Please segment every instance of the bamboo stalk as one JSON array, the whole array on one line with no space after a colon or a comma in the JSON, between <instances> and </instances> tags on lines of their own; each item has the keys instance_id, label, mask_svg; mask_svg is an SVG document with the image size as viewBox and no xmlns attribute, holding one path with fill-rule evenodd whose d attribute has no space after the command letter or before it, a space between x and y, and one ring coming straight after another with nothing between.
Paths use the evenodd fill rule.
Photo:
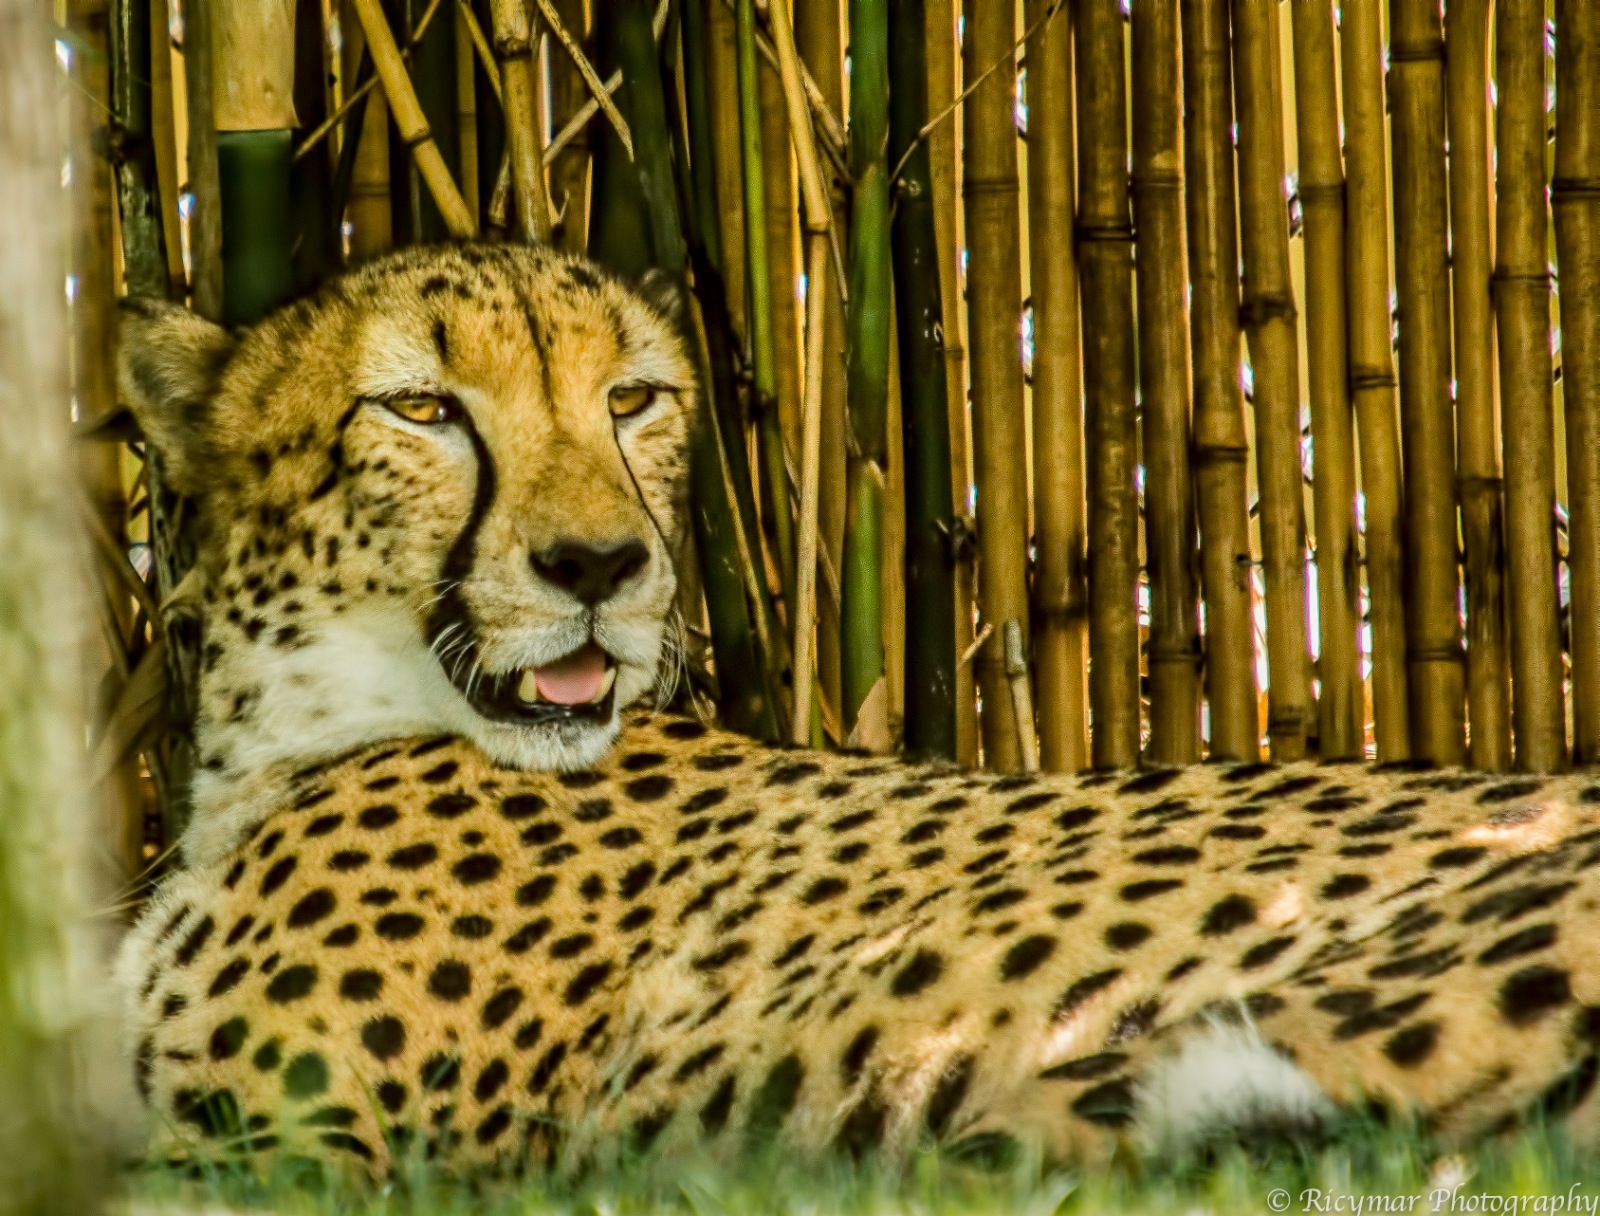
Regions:
<instances>
[{"instance_id":1,"label":"bamboo stalk","mask_svg":"<svg viewBox=\"0 0 1600 1216\"><path fill-rule=\"evenodd\" d=\"M848 407L847 525L842 574L842 718L847 731L879 751L888 741L884 624L885 606L881 564L884 539L889 374L891 265L888 145L889 133L889 14L886 0L855 0L849 11L852 211L849 239L849 288L847 309Z\"/></svg>"},{"instance_id":2,"label":"bamboo stalk","mask_svg":"<svg viewBox=\"0 0 1600 1216\"><path fill-rule=\"evenodd\" d=\"M115 0L111 7L110 42L112 159L117 181L125 279L129 295L166 298L172 294L162 221L153 128L151 0ZM161 53L166 53L165 41L158 46Z\"/></svg>"},{"instance_id":3,"label":"bamboo stalk","mask_svg":"<svg viewBox=\"0 0 1600 1216\"><path fill-rule=\"evenodd\" d=\"M1575 764L1600 762L1600 11L1583 0L1557 0L1556 80L1557 84L1555 179L1552 189L1560 283L1563 389L1570 516L1568 555L1572 584L1570 614Z\"/></svg>"},{"instance_id":4,"label":"bamboo stalk","mask_svg":"<svg viewBox=\"0 0 1600 1216\"><path fill-rule=\"evenodd\" d=\"M406 36L402 58L407 63L407 76L416 92L432 142L437 149L453 188L462 174L455 80L455 26L446 0L398 0L405 19L400 31ZM453 234L425 186L421 160L410 150L391 149L399 157L390 174L407 185L397 193L396 222L416 242L439 242ZM475 236L476 215L462 197L463 212L472 218Z\"/></svg>"},{"instance_id":5,"label":"bamboo stalk","mask_svg":"<svg viewBox=\"0 0 1600 1216\"><path fill-rule=\"evenodd\" d=\"M1506 591L1504 498L1499 446L1500 420L1495 372L1491 282L1493 255L1490 210L1491 152L1489 144L1489 0L1454 0L1446 10L1446 63L1452 287L1455 353L1457 455L1467 604L1467 689L1470 764L1477 769L1508 770L1512 760Z\"/></svg>"},{"instance_id":6,"label":"bamboo stalk","mask_svg":"<svg viewBox=\"0 0 1600 1216\"><path fill-rule=\"evenodd\" d=\"M560 216L556 226L556 242L577 253L583 250L587 229L589 154L586 141L578 141L563 149L550 166L548 188L552 206ZM552 55L549 84L553 125L558 129L571 120L589 98L589 90L575 60L569 55ZM555 11L562 27L581 40L586 28L584 0L556 0Z\"/></svg>"},{"instance_id":7,"label":"bamboo stalk","mask_svg":"<svg viewBox=\"0 0 1600 1216\"><path fill-rule=\"evenodd\" d=\"M1209 756L1215 760L1257 760L1259 752L1247 490L1248 450L1239 380L1240 351L1238 266L1232 136L1232 78L1227 0L1183 0L1181 34L1185 107L1185 195L1191 301L1194 410L1195 478L1201 542L1201 571L1205 618L1205 688L1210 720Z\"/></svg>"},{"instance_id":8,"label":"bamboo stalk","mask_svg":"<svg viewBox=\"0 0 1600 1216\"><path fill-rule=\"evenodd\" d=\"M1147 0L1132 9L1132 74L1139 83L1132 97L1133 179L1140 382L1143 411L1146 535L1151 604L1148 662L1150 706L1149 762L1167 767L1199 760L1199 655L1196 529L1190 459L1190 390L1181 167L1178 0Z\"/></svg>"},{"instance_id":9,"label":"bamboo stalk","mask_svg":"<svg viewBox=\"0 0 1600 1216\"><path fill-rule=\"evenodd\" d=\"M1495 301L1504 419L1503 433L1511 619L1513 715L1517 768L1540 773L1564 767L1566 759L1565 713L1557 597L1554 523L1555 495L1548 259L1549 240L1545 177L1546 113L1545 7L1541 0L1497 0L1495 15L1496 73L1499 95L1497 129L1497 255Z\"/></svg>"},{"instance_id":10,"label":"bamboo stalk","mask_svg":"<svg viewBox=\"0 0 1600 1216\"><path fill-rule=\"evenodd\" d=\"M1333 20L1330 6L1303 0L1292 7L1300 198L1303 206L1306 280L1315 287L1306 293L1309 394L1314 454L1313 492L1320 632L1318 720L1319 755L1325 760L1359 760L1364 756L1364 693L1360 657L1359 555L1355 531L1356 486L1354 440L1347 371L1347 326L1345 292L1345 212Z\"/></svg>"},{"instance_id":11,"label":"bamboo stalk","mask_svg":"<svg viewBox=\"0 0 1600 1216\"><path fill-rule=\"evenodd\" d=\"M151 137L154 145L163 241L167 264L167 274L173 298L181 300L186 293L187 277L184 265L182 231L178 208L179 184L177 162L177 143L172 51L167 0L152 0L149 6L151 61Z\"/></svg>"},{"instance_id":12,"label":"bamboo stalk","mask_svg":"<svg viewBox=\"0 0 1600 1216\"><path fill-rule=\"evenodd\" d=\"M955 759L955 638L953 569L946 539L952 519L947 385L941 347L942 307L929 151L923 142L911 148L927 118L927 72L923 39L900 36L888 46L889 100L887 162L906 164L897 183L891 233L905 481L905 643L904 744L907 752ZM890 0L885 17L889 30L921 30L925 23L925 0ZM1031 708L1025 719L1027 740L1033 740Z\"/></svg>"},{"instance_id":13,"label":"bamboo stalk","mask_svg":"<svg viewBox=\"0 0 1600 1216\"><path fill-rule=\"evenodd\" d=\"M1300 387L1295 304L1290 276L1287 219L1283 190L1285 175L1278 6L1233 0L1233 48L1238 127L1238 164L1242 276L1240 312L1253 368L1256 454L1268 645L1268 733L1274 760L1293 760L1304 756L1313 711L1308 702L1305 569L1306 537L1300 451Z\"/></svg>"},{"instance_id":14,"label":"bamboo stalk","mask_svg":"<svg viewBox=\"0 0 1600 1216\"><path fill-rule=\"evenodd\" d=\"M745 350L749 347L746 271L746 249L737 55L737 35L733 11L728 6L709 0L702 0L706 5L708 90L720 239L724 255L724 277L729 312L735 334Z\"/></svg>"},{"instance_id":15,"label":"bamboo stalk","mask_svg":"<svg viewBox=\"0 0 1600 1216\"><path fill-rule=\"evenodd\" d=\"M936 124L928 138L941 288L951 462L952 500L957 513L948 539L955 568L955 614L956 648L964 652L973 641L976 594L976 566L966 524L972 476L967 384L966 317L961 269L958 263L963 215L959 200L959 159L957 149L957 121ZM928 75L929 113L943 113L953 107L957 91L957 0L928 0L924 36ZM979 727L974 669L969 661L959 661L955 674L956 760L964 766L975 766L979 759Z\"/></svg>"},{"instance_id":16,"label":"bamboo stalk","mask_svg":"<svg viewBox=\"0 0 1600 1216\"><path fill-rule=\"evenodd\" d=\"M508 154L513 175L517 230L522 239L534 243L548 243L551 235L550 204L544 177L535 107L535 54L537 43L525 0L492 0L491 7L495 51L500 67ZM359 5L374 6L378 0L354 0Z\"/></svg>"},{"instance_id":17,"label":"bamboo stalk","mask_svg":"<svg viewBox=\"0 0 1600 1216\"><path fill-rule=\"evenodd\" d=\"M1412 755L1439 764L1458 764L1464 760L1465 683L1460 620L1455 460L1451 395L1451 338L1442 30L1439 0L1395 0L1391 5L1390 127L1393 146L1394 239L1399 318L1400 405L1406 485L1419 489L1405 496L1408 654L1410 665Z\"/></svg>"},{"instance_id":18,"label":"bamboo stalk","mask_svg":"<svg viewBox=\"0 0 1600 1216\"><path fill-rule=\"evenodd\" d=\"M832 290L822 293L823 325L820 335L823 352L819 506L819 550L825 569L842 569L847 496L845 319L842 292ZM839 6L829 0L798 0L793 7L798 48L803 63L816 81L824 106L833 113L843 113L843 55ZM817 673L822 697L830 706L841 704L841 628L839 590L835 577L831 592L819 597L816 630ZM837 227L849 213L845 177L831 158L821 169L826 174L831 240L837 240ZM808 360L812 331L807 328Z\"/></svg>"},{"instance_id":19,"label":"bamboo stalk","mask_svg":"<svg viewBox=\"0 0 1600 1216\"><path fill-rule=\"evenodd\" d=\"M220 322L223 316L222 209L214 104L214 6L219 0L190 0L184 11L184 55L187 119L187 170L192 204L189 222L190 278L193 310L208 320Z\"/></svg>"},{"instance_id":20,"label":"bamboo stalk","mask_svg":"<svg viewBox=\"0 0 1600 1216\"><path fill-rule=\"evenodd\" d=\"M389 189L389 137L388 104L380 89L368 93L358 112L353 108L342 135L341 162L351 164L345 216L350 224L349 259L354 264L387 250L394 241ZM354 11L354 0L342 0L341 15L343 70L353 96L367 81L375 81L365 37Z\"/></svg>"},{"instance_id":21,"label":"bamboo stalk","mask_svg":"<svg viewBox=\"0 0 1600 1216\"><path fill-rule=\"evenodd\" d=\"M1344 104L1347 227L1346 264L1350 387L1357 427L1361 481L1365 507L1366 568L1372 633L1371 690L1377 760L1394 762L1411 756L1405 596L1405 565L1402 534L1402 466L1396 415L1396 389L1391 338L1387 146L1384 115L1384 48L1381 0L1347 0L1342 9L1342 93Z\"/></svg>"},{"instance_id":22,"label":"bamboo stalk","mask_svg":"<svg viewBox=\"0 0 1600 1216\"><path fill-rule=\"evenodd\" d=\"M771 404L758 412L758 448L761 459L763 522L786 604L792 605L795 589L795 528L786 472L791 454L799 451L802 388L796 240L797 234L796 192L790 147L791 135L786 102L776 66L757 64L757 99L760 113L765 234L769 283L766 306L770 312L770 397L759 397L758 405Z\"/></svg>"},{"instance_id":23,"label":"bamboo stalk","mask_svg":"<svg viewBox=\"0 0 1600 1216\"><path fill-rule=\"evenodd\" d=\"M461 150L460 179L463 197L470 211L481 220L482 210L478 148L478 103L476 82L479 72L477 49L482 35L469 4L464 0L457 0L454 13L456 56L455 70L456 108L459 145ZM492 64L492 51L487 58ZM494 81L498 88L497 73Z\"/></svg>"},{"instance_id":24,"label":"bamboo stalk","mask_svg":"<svg viewBox=\"0 0 1600 1216\"><path fill-rule=\"evenodd\" d=\"M710 64L710 30L706 11L708 0L683 0L680 42L688 143L690 149L691 199L695 225L711 269L725 281L726 260L720 230L715 166L707 162L715 158L717 151L713 130Z\"/></svg>"},{"instance_id":25,"label":"bamboo stalk","mask_svg":"<svg viewBox=\"0 0 1600 1216\"><path fill-rule=\"evenodd\" d=\"M1024 21L1029 28L1039 27L1028 43L1028 226L1033 329L1032 397L1035 566L1032 603L1035 704L1041 765L1047 770L1076 772L1088 764L1086 683L1087 657L1081 356L1077 249L1071 228L1075 208L1071 9L1052 0L1027 0Z\"/></svg>"},{"instance_id":26,"label":"bamboo stalk","mask_svg":"<svg viewBox=\"0 0 1600 1216\"><path fill-rule=\"evenodd\" d=\"M1003 637L1006 670L1011 696L1014 720L1016 724L1022 771L1028 773L1036 772L1040 765L1038 746L1032 726L1034 718L1026 652L1023 647L1020 623L1014 619L1006 622Z\"/></svg>"},{"instance_id":27,"label":"bamboo stalk","mask_svg":"<svg viewBox=\"0 0 1600 1216\"><path fill-rule=\"evenodd\" d=\"M503 91L499 68L485 30L492 27L491 0L455 0L465 17L470 13L468 31L476 59L473 81L477 112L478 178L479 220L484 233L500 237L505 234L509 211L510 167L507 154ZM492 212L501 183L501 170L505 176L498 217Z\"/></svg>"},{"instance_id":28,"label":"bamboo stalk","mask_svg":"<svg viewBox=\"0 0 1600 1216\"><path fill-rule=\"evenodd\" d=\"M338 219L333 213L334 166L328 146L312 156L291 159L288 176L291 202L293 279L295 293L307 292L343 265ZM320 122L328 112L329 73L326 56L327 41L322 0L296 0L294 98L296 116L302 128ZM453 71L448 78L453 86Z\"/></svg>"},{"instance_id":29,"label":"bamboo stalk","mask_svg":"<svg viewBox=\"0 0 1600 1216\"><path fill-rule=\"evenodd\" d=\"M1079 196L1077 235L1081 245L1088 523L1089 691L1092 718L1091 755L1096 768L1127 768L1138 764L1140 751L1139 631L1136 604L1139 557L1135 468L1138 462L1135 403L1135 365L1126 93L1123 21L1115 5L1080 6L1076 34ZM980 494L989 492L980 478Z\"/></svg>"}]
</instances>

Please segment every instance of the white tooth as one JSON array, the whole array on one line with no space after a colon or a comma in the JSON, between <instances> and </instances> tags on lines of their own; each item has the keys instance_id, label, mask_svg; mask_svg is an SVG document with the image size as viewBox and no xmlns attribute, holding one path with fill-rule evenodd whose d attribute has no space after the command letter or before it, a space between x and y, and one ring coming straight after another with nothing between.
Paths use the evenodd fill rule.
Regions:
<instances>
[{"instance_id":1,"label":"white tooth","mask_svg":"<svg viewBox=\"0 0 1600 1216\"><path fill-rule=\"evenodd\" d=\"M541 698L538 690L536 672L532 667L523 671L518 687L517 694L519 699L525 703L537 703Z\"/></svg>"},{"instance_id":2,"label":"white tooth","mask_svg":"<svg viewBox=\"0 0 1600 1216\"><path fill-rule=\"evenodd\" d=\"M606 671L598 690L591 703L599 702L607 696L614 686L617 670L615 666L609 666Z\"/></svg>"}]
</instances>

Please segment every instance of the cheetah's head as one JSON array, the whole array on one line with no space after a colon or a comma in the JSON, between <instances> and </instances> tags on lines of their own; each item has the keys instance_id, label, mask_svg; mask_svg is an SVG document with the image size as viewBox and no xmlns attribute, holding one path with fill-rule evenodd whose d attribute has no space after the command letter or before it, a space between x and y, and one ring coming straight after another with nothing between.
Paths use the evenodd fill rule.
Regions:
<instances>
[{"instance_id":1,"label":"cheetah's head","mask_svg":"<svg viewBox=\"0 0 1600 1216\"><path fill-rule=\"evenodd\" d=\"M615 738L619 710L652 690L663 668L685 491L685 444L696 401L695 375L672 292L650 282L634 289L580 259L520 246L471 246L411 250L370 263L236 337L172 305L132 304L124 314L118 385L159 456L168 485L199 502L202 662L197 805L274 763L307 763L381 738L442 731L469 737L500 763L519 768L576 768L594 762Z\"/></svg>"}]
</instances>

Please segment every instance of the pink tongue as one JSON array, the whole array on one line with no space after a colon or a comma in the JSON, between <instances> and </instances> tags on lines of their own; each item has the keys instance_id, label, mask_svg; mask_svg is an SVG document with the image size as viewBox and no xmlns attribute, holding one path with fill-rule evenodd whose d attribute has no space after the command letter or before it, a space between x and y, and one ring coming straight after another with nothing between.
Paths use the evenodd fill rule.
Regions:
<instances>
[{"instance_id":1,"label":"pink tongue","mask_svg":"<svg viewBox=\"0 0 1600 1216\"><path fill-rule=\"evenodd\" d=\"M554 662L534 669L536 684L541 697L550 702L568 705L584 704L593 700L599 692L606 670L606 656L598 648L591 645Z\"/></svg>"}]
</instances>

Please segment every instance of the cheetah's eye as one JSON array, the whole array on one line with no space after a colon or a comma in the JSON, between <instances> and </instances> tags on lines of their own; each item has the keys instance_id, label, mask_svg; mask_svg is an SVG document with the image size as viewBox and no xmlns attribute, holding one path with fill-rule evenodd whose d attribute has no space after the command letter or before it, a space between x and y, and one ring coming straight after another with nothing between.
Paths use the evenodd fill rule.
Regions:
<instances>
[{"instance_id":1,"label":"cheetah's eye","mask_svg":"<svg viewBox=\"0 0 1600 1216\"><path fill-rule=\"evenodd\" d=\"M440 425L456 421L464 414L461 405L455 398L445 395L417 395L386 400L385 404L389 409L408 421L425 426Z\"/></svg>"},{"instance_id":2,"label":"cheetah's eye","mask_svg":"<svg viewBox=\"0 0 1600 1216\"><path fill-rule=\"evenodd\" d=\"M652 405L657 400L657 391L654 387L646 385L617 386L610 391L609 403L612 416L619 418L626 418L641 413Z\"/></svg>"}]
</instances>

